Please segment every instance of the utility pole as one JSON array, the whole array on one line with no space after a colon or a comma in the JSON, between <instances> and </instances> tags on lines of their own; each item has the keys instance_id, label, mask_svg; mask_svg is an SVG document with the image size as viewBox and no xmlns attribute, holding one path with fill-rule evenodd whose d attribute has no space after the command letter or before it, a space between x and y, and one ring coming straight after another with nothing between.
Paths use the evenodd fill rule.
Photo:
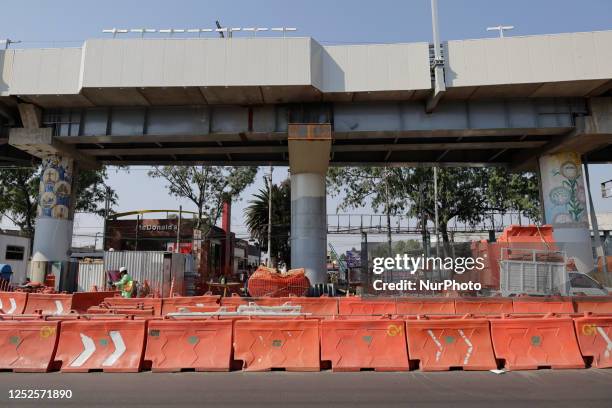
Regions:
<instances>
[{"instance_id":1,"label":"utility pole","mask_svg":"<svg viewBox=\"0 0 612 408\"><path fill-rule=\"evenodd\" d=\"M436 256L438 257L440 256L439 251L439 228L438 205L438 187L437 183L438 179L438 167L434 166L433 170L434 180L434 206L435 222L436 244Z\"/></svg>"},{"instance_id":2,"label":"utility pole","mask_svg":"<svg viewBox=\"0 0 612 408\"><path fill-rule=\"evenodd\" d=\"M598 264L600 258L602 261L602 271L604 283L607 286L612 285L612 282L608 274L607 265L607 260L604 246L603 246L599 232L598 222L592 198L588 166L588 160L586 155L582 157L584 169L584 173L586 184L586 188L588 196L590 214L591 224L594 236L594 244L595 242L597 256L596 269L597 270L599 263Z\"/></svg>"},{"instance_id":3,"label":"utility pole","mask_svg":"<svg viewBox=\"0 0 612 408\"><path fill-rule=\"evenodd\" d=\"M388 251L388 257L393 257L392 248L391 220L390 209L389 185L388 178L388 169L386 166L384 170L385 192L386 207L387 229ZM393 271L389 269L388 274L388 281L393 283Z\"/></svg>"},{"instance_id":4,"label":"utility pole","mask_svg":"<svg viewBox=\"0 0 612 408\"><path fill-rule=\"evenodd\" d=\"M387 234L388 246L389 256L392 256L392 239L391 226L390 203L389 190L388 173L388 169L386 166L384 171L385 191L386 208L387 226Z\"/></svg>"},{"instance_id":5,"label":"utility pole","mask_svg":"<svg viewBox=\"0 0 612 408\"><path fill-rule=\"evenodd\" d=\"M267 266L272 267L271 255L272 235L272 187L273 167L271 164L269 168L268 183L269 192L268 197L268 237L267 242L268 240L267 255Z\"/></svg>"},{"instance_id":6,"label":"utility pole","mask_svg":"<svg viewBox=\"0 0 612 408\"><path fill-rule=\"evenodd\" d=\"M105 191L105 203L104 218L103 223L102 244L102 249L104 252L105 248L105 242L107 230L107 220L109 216L110 206L110 200L111 190L109 186L106 186Z\"/></svg>"},{"instance_id":7,"label":"utility pole","mask_svg":"<svg viewBox=\"0 0 612 408\"><path fill-rule=\"evenodd\" d=\"M183 205L179 206L179 215L177 229L176 244L175 253L179 253L180 251L180 247L179 249L180 243L181 224L182 220L182 206Z\"/></svg>"}]
</instances>

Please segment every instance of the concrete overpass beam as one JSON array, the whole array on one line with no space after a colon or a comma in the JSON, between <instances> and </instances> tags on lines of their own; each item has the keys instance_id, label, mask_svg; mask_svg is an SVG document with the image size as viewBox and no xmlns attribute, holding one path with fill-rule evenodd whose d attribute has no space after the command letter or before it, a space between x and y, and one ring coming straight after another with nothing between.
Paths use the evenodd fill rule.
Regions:
<instances>
[{"instance_id":1,"label":"concrete overpass beam","mask_svg":"<svg viewBox=\"0 0 612 408\"><path fill-rule=\"evenodd\" d=\"M589 108L589 114L575 117L575 128L564 136L557 138L541 147L533 150L529 153L517 155L511 162L510 168L515 171L522 171L531 170L535 167L539 157L558 154L564 152L575 152L581 156L604 149L612 145L612 97L599 97L595 98L590 98L588 102Z\"/></svg>"},{"instance_id":2,"label":"concrete overpass beam","mask_svg":"<svg viewBox=\"0 0 612 408\"><path fill-rule=\"evenodd\" d=\"M539 157L540 183L542 202L545 223L553 226L555 245L565 252L568 258L573 259L579 272L584 273L592 272L594 266L593 255L588 220L588 208L586 198L581 157L578 152L561 152Z\"/></svg>"},{"instance_id":3,"label":"concrete overpass beam","mask_svg":"<svg viewBox=\"0 0 612 408\"><path fill-rule=\"evenodd\" d=\"M36 157L43 159L52 156L68 156L78 161L81 168L94 169L101 166L93 157L82 153L72 146L61 142L57 140L53 137L53 128L25 128L12 128L9 132L9 144Z\"/></svg>"},{"instance_id":4,"label":"concrete overpass beam","mask_svg":"<svg viewBox=\"0 0 612 408\"><path fill-rule=\"evenodd\" d=\"M327 269L326 265L327 245L326 237L327 231L326 206L326 174L329 162L331 147L331 124L290 124L288 128L289 137L288 142L291 179L291 263L292 268L304 268L311 284L327 283Z\"/></svg>"}]
</instances>

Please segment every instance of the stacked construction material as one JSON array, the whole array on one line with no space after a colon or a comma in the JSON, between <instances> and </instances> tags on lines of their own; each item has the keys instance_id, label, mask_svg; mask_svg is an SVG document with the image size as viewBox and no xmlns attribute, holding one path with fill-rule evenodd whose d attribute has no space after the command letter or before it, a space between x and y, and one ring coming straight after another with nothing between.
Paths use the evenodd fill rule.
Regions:
<instances>
[{"instance_id":1,"label":"stacked construction material","mask_svg":"<svg viewBox=\"0 0 612 408\"><path fill-rule=\"evenodd\" d=\"M296 296L304 296L310 287L310 283L305 274L304 269L293 269L284 274L280 273L274 269L260 266L248 280L248 290L251 295L257 297L264 296L281 297L293 295Z\"/></svg>"}]
</instances>

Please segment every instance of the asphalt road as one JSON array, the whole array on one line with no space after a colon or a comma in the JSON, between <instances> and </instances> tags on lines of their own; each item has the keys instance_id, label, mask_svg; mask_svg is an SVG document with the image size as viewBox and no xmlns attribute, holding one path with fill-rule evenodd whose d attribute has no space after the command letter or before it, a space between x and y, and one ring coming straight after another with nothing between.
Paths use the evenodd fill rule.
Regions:
<instances>
[{"instance_id":1,"label":"asphalt road","mask_svg":"<svg viewBox=\"0 0 612 408\"><path fill-rule=\"evenodd\" d=\"M233 372L229 373L185 373L165 374L148 372L136 374L109 374L105 373L67 374L57 373L33 374L0 373L0 406L82 406L86 407L107 406L190 406L239 407L244 408L260 406L271 407L306 407L321 406L344 407L468 407L521 408L533 406L561 408L612 407L612 370L549 370L512 372L499 375L489 372L448 372L426 373L422 372L392 373L361 372L357 373L298 373L280 372L258 373ZM9 399L8 389L71 389L74 396L68 400L45 400Z\"/></svg>"}]
</instances>

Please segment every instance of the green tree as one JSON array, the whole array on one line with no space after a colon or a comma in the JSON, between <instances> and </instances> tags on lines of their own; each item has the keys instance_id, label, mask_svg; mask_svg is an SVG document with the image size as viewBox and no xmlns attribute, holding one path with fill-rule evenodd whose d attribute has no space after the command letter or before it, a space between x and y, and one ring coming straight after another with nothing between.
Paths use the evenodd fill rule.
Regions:
<instances>
[{"instance_id":1,"label":"green tree","mask_svg":"<svg viewBox=\"0 0 612 408\"><path fill-rule=\"evenodd\" d=\"M167 183L166 187L172 196L189 199L196 207L198 215L196 222L196 228L210 228L215 225L222 211L222 204L225 199L235 199L249 185L253 182L257 171L257 167L203 166L163 166L155 167L147 173L151 177L164 179Z\"/></svg>"},{"instance_id":2,"label":"green tree","mask_svg":"<svg viewBox=\"0 0 612 408\"><path fill-rule=\"evenodd\" d=\"M33 237L34 232L41 170L38 166L30 168L7 168L0 170L0 215L5 216L24 232ZM105 182L107 175L107 171L104 167L97 170L78 170L75 182L76 197L75 210L98 213L103 216L105 198L107 186ZM117 194L111 188L110 193L111 206L117 203Z\"/></svg>"},{"instance_id":3,"label":"green tree","mask_svg":"<svg viewBox=\"0 0 612 408\"><path fill-rule=\"evenodd\" d=\"M281 183L272 185L272 230L271 255L275 260L284 262L285 264L290 265L290 257L291 253L290 246L291 201L290 184L289 178ZM252 237L262 243L262 250L267 250L268 222L268 202L270 187L267 180L264 188L260 189L249 202L249 206L245 209L246 225Z\"/></svg>"},{"instance_id":4,"label":"green tree","mask_svg":"<svg viewBox=\"0 0 612 408\"><path fill-rule=\"evenodd\" d=\"M512 174L503 169L493 168L471 168L457 167L438 169L438 198L437 202L439 227L445 251L449 252L450 242L448 225L451 220L474 224L480 222L493 211L500 212L518 211L534 220L539 211L538 180L532 173ZM424 167L410 168L362 168L331 168L328 174L328 182L331 190L346 195L340 208L359 208L369 201L376 212L382 208L392 214L404 214L421 219L421 231L426 234L425 226L428 220L435 220L433 169Z\"/></svg>"}]
</instances>

